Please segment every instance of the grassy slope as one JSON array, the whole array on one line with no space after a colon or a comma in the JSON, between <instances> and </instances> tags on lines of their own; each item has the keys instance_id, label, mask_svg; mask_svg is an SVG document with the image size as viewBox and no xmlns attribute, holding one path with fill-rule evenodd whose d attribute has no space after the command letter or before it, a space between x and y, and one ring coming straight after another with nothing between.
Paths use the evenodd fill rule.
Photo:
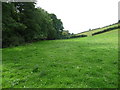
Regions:
<instances>
[{"instance_id":1,"label":"grassy slope","mask_svg":"<svg viewBox=\"0 0 120 90\"><path fill-rule=\"evenodd\" d=\"M21 46L12 48L7 48L3 49L3 84L2 82L3 88L13 87L16 88L18 87L33 88L61 88L59 87L66 88L93 88L100 87L113 88L117 87L118 79L117 81L118 75L117 76L118 70L117 66L118 60L118 30L114 30L109 32L108 32L94 36L89 37L72 39L64 40L59 40L43 41L30 44L25 46ZM36 69L36 72L31 72ZM37 72L37 68L39 68L38 70Z\"/></svg>"},{"instance_id":2,"label":"grassy slope","mask_svg":"<svg viewBox=\"0 0 120 90\"><path fill-rule=\"evenodd\" d=\"M117 23L110 26L107 26L102 28L96 29L89 31L88 31L78 34L75 35L86 35L90 36L94 33L101 31L102 31L109 28L118 27L119 24L120 26L120 24Z\"/></svg>"}]
</instances>

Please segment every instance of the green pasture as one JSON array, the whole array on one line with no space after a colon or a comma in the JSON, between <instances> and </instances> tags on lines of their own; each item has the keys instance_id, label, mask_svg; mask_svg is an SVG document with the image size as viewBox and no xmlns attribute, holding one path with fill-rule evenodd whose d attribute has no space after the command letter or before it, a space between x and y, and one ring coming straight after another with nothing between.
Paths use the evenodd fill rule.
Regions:
<instances>
[{"instance_id":1,"label":"green pasture","mask_svg":"<svg viewBox=\"0 0 120 90\"><path fill-rule=\"evenodd\" d=\"M101 34L93 36L81 38L68 39L60 40L51 40L41 41L24 45L22 46L7 48L2 49L2 87L5 88L117 88L118 86L118 29Z\"/></svg>"}]
</instances>

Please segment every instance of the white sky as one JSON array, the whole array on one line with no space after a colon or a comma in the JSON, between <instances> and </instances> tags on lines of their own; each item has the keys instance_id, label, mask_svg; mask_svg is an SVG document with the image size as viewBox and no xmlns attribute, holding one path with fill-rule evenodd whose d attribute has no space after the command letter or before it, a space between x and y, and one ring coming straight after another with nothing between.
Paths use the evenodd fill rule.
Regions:
<instances>
[{"instance_id":1,"label":"white sky","mask_svg":"<svg viewBox=\"0 0 120 90\"><path fill-rule=\"evenodd\" d=\"M57 17L57 18L62 20L63 24L65 30L69 30L70 33L79 33L87 30L101 27L115 23L118 21L118 4L119 0L37 0L37 6L42 8L49 12L50 13L54 13Z\"/></svg>"}]
</instances>

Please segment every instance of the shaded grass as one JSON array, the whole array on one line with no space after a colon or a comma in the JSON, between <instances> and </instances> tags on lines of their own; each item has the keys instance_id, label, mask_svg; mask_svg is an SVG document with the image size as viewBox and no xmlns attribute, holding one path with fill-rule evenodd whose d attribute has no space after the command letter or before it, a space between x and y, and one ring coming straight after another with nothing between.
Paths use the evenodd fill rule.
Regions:
<instances>
[{"instance_id":1,"label":"shaded grass","mask_svg":"<svg viewBox=\"0 0 120 90\"><path fill-rule=\"evenodd\" d=\"M43 41L30 44L22 46L11 48L4 48L3 51L3 70L2 77L3 81L2 82L3 88L117 88L118 82L118 74L117 76L118 70L118 30L115 30L108 32L98 35L90 37L71 39L63 40L59 40Z\"/></svg>"}]
</instances>

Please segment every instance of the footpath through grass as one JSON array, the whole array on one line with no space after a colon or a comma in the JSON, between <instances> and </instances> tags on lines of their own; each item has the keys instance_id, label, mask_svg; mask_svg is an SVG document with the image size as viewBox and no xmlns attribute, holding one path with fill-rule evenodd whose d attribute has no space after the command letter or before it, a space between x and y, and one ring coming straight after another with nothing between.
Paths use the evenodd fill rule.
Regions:
<instances>
[{"instance_id":1,"label":"footpath through grass","mask_svg":"<svg viewBox=\"0 0 120 90\"><path fill-rule=\"evenodd\" d=\"M109 32L108 32L98 35L89 37L72 39L62 40L58 40L42 41L22 46L20 46L12 48L4 48L3 51L3 65L2 78L2 82L3 88L98 88L117 88L118 82L118 30L114 30Z\"/></svg>"}]
</instances>

